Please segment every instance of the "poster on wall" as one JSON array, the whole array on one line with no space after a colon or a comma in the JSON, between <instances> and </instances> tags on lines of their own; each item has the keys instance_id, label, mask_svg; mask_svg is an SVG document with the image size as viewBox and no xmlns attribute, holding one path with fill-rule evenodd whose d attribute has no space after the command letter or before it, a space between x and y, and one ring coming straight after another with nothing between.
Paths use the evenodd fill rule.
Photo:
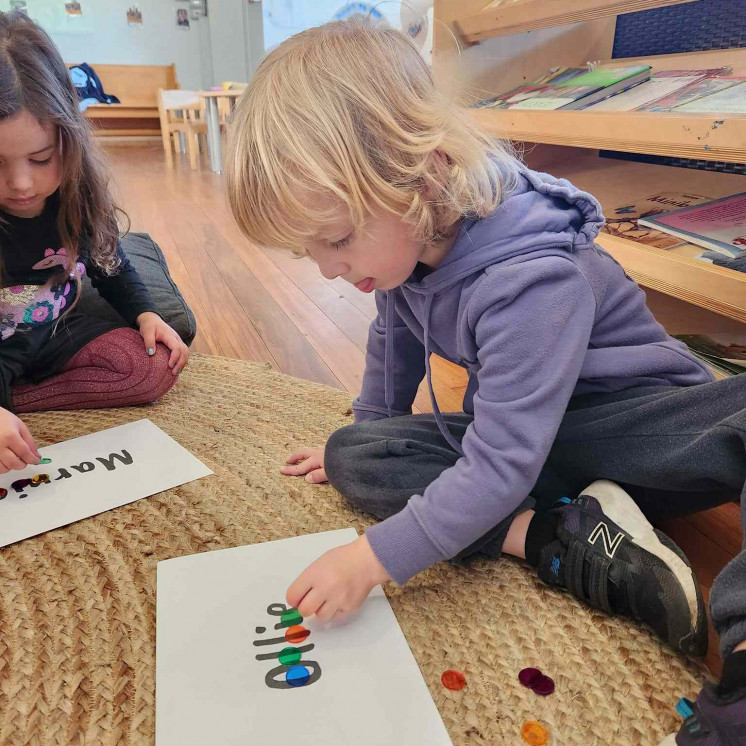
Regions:
<instances>
[{"instance_id":1,"label":"poster on wall","mask_svg":"<svg viewBox=\"0 0 746 746\"><path fill-rule=\"evenodd\" d=\"M143 19L142 12L139 6L135 5L129 8L126 13L127 21L128 26L141 28L143 24Z\"/></svg>"},{"instance_id":2,"label":"poster on wall","mask_svg":"<svg viewBox=\"0 0 746 746\"><path fill-rule=\"evenodd\" d=\"M55 34L59 33L68 34L88 34L94 32L94 23L87 0L10 0L11 7L16 7L42 26L48 33Z\"/></svg>"},{"instance_id":3,"label":"poster on wall","mask_svg":"<svg viewBox=\"0 0 746 746\"><path fill-rule=\"evenodd\" d=\"M188 12L186 8L177 8L175 13L176 17L176 24L178 29L188 31L190 28L190 21L188 16Z\"/></svg>"},{"instance_id":4,"label":"poster on wall","mask_svg":"<svg viewBox=\"0 0 746 746\"><path fill-rule=\"evenodd\" d=\"M348 528L163 560L157 564L156 639L156 746L203 746L207 744L302 744L308 746L380 746L386 744L425 744L429 746L453 746L405 636L381 587L375 587L351 623L332 626L319 624L314 617L307 619L285 603L285 590L301 569L327 551L358 538L355 529Z\"/></svg>"}]
</instances>

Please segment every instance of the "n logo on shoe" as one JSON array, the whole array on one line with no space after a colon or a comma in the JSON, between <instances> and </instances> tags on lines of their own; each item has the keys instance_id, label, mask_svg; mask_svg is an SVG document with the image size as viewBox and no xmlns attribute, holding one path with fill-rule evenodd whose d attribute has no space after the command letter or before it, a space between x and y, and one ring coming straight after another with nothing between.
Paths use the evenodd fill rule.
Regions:
<instances>
[{"instance_id":1,"label":"n logo on shoe","mask_svg":"<svg viewBox=\"0 0 746 746\"><path fill-rule=\"evenodd\" d=\"M618 532L612 540L608 526L605 522L599 522L593 530L588 538L588 542L595 545L598 538L601 537L603 544L604 551L609 558L613 559L615 553L625 536L624 532Z\"/></svg>"}]
</instances>

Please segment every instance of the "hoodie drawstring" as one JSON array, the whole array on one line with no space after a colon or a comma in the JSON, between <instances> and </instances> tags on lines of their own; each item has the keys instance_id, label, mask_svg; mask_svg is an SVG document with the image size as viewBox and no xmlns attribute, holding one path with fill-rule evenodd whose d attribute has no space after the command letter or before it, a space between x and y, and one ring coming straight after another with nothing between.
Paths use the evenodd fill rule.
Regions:
<instances>
[{"instance_id":1,"label":"hoodie drawstring","mask_svg":"<svg viewBox=\"0 0 746 746\"><path fill-rule=\"evenodd\" d=\"M425 359L426 375L433 412L434 417L441 433L450 446L460 455L464 455L461 445L453 436L450 432L439 409L432 385L431 376L430 356L429 345L429 330L430 314L433 297L433 295L428 295L426 299L424 322L424 339Z\"/></svg>"},{"instance_id":2,"label":"hoodie drawstring","mask_svg":"<svg viewBox=\"0 0 746 746\"><path fill-rule=\"evenodd\" d=\"M393 367L394 358L393 354L394 340L394 322L395 300L392 300L391 295L393 291L386 291L386 327L385 340L384 363L384 399L388 412L388 418L392 417L392 408L394 400Z\"/></svg>"}]
</instances>

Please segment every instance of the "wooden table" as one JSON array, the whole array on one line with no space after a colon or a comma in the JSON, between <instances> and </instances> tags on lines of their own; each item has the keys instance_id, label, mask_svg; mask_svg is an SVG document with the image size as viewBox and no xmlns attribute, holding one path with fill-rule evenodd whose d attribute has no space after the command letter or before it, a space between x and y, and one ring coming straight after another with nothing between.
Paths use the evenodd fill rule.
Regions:
<instances>
[{"instance_id":1,"label":"wooden table","mask_svg":"<svg viewBox=\"0 0 746 746\"><path fill-rule=\"evenodd\" d=\"M218 110L218 99L222 97L228 99L233 110L237 98L241 95L243 91L233 90L212 90L208 91L199 91L199 95L205 100L208 150L210 159L211 169L214 173L222 173L222 151L220 125Z\"/></svg>"}]
</instances>

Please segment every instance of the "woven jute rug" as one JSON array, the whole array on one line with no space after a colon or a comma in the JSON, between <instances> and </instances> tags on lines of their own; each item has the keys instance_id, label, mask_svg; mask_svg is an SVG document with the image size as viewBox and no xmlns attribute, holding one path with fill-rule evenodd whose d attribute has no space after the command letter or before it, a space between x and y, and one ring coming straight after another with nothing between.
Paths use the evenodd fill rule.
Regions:
<instances>
[{"instance_id":1,"label":"woven jute rug","mask_svg":"<svg viewBox=\"0 0 746 746\"><path fill-rule=\"evenodd\" d=\"M151 744L154 738L156 563L166 558L352 526L361 532L371 519L350 509L333 489L279 475L280 465L293 448L322 443L332 430L352 421L348 394L278 374L264 365L196 355L177 386L159 404L131 409L39 414L25 418L41 446L148 417L215 471L214 475L0 550L0 744ZM679 724L673 708L680 695L693 696L700 687L704 670L661 645L646 629L586 608L568 595L543 586L531 571L516 562L479 560L464 568L441 562L402 587L386 589L392 605L455 745L523 744L519 730L526 720L539 720L550 730L550 744L654 744ZM518 684L517 673L526 666L536 666L555 680L556 692L545 699ZM465 673L468 686L459 692L449 691L439 682L442 672L452 667ZM296 744L302 744L302 722L283 730Z\"/></svg>"}]
</instances>

